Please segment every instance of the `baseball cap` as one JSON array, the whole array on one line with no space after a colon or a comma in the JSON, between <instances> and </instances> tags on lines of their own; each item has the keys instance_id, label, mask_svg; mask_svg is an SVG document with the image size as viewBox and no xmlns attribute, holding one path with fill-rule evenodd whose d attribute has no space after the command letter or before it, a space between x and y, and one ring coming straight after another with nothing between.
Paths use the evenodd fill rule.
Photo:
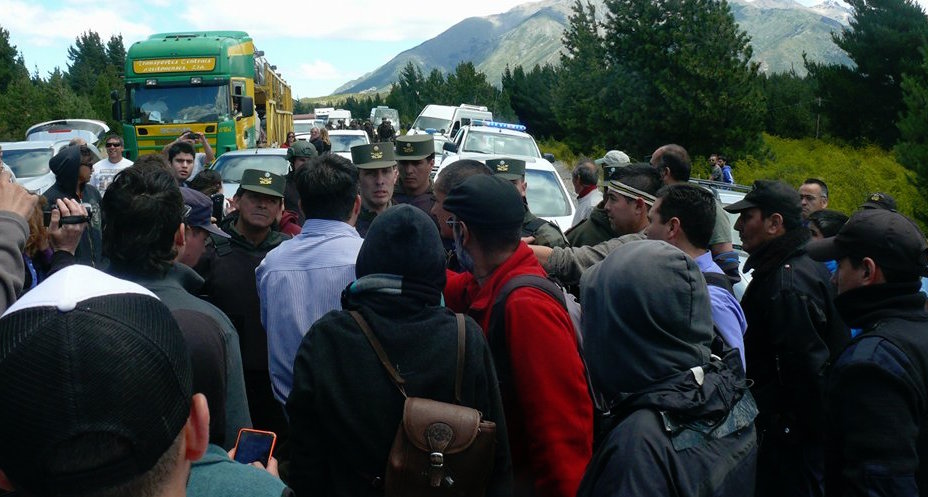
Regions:
<instances>
[{"instance_id":1,"label":"baseball cap","mask_svg":"<svg viewBox=\"0 0 928 497\"><path fill-rule=\"evenodd\" d=\"M491 170L492 174L506 180L518 180L525 176L526 163L522 160L506 158L485 160L486 166Z\"/></svg>"},{"instance_id":2,"label":"baseball cap","mask_svg":"<svg viewBox=\"0 0 928 497\"><path fill-rule=\"evenodd\" d=\"M352 161L358 169L379 169L389 167L396 164L393 144L386 142L378 143L359 145L351 147Z\"/></svg>"},{"instance_id":3,"label":"baseball cap","mask_svg":"<svg viewBox=\"0 0 928 497\"><path fill-rule=\"evenodd\" d=\"M255 169L248 169L243 172L240 184L241 189L280 198L284 198L285 184L285 177L271 172Z\"/></svg>"},{"instance_id":4,"label":"baseball cap","mask_svg":"<svg viewBox=\"0 0 928 497\"><path fill-rule=\"evenodd\" d=\"M764 209L781 214L784 219L792 219L797 220L801 218L801 204L798 192L784 182L771 180L756 180L753 185L753 189L740 201L724 207L727 212L738 213L755 207Z\"/></svg>"},{"instance_id":5,"label":"baseball cap","mask_svg":"<svg viewBox=\"0 0 928 497\"><path fill-rule=\"evenodd\" d=\"M190 212L185 216L184 223L189 226L201 228L209 232L224 238L229 238L231 237L213 223L211 219L212 215L212 200L204 194L191 188L180 188L183 197L185 205L190 207Z\"/></svg>"},{"instance_id":6,"label":"baseball cap","mask_svg":"<svg viewBox=\"0 0 928 497\"><path fill-rule=\"evenodd\" d=\"M869 195L866 201L859 206L860 209L872 209L897 210L897 205L895 200L891 195L880 192L874 192Z\"/></svg>"},{"instance_id":7,"label":"baseball cap","mask_svg":"<svg viewBox=\"0 0 928 497\"><path fill-rule=\"evenodd\" d=\"M525 209L521 196L515 187L509 182L498 176L482 175L478 175L470 177L450 190L443 203L444 209L453 214L459 219L471 224L494 227L503 227L518 226L522 224L525 213Z\"/></svg>"},{"instance_id":8,"label":"baseball cap","mask_svg":"<svg viewBox=\"0 0 928 497\"><path fill-rule=\"evenodd\" d=\"M150 470L172 445L190 416L192 392L191 364L184 338L168 308L147 289L79 264L62 269L22 297L0 317L0 398L5 399L0 415L0 468L27 493L36 495L83 494L128 482ZM87 445L90 459L64 472L54 467L53 461L63 449L80 450ZM108 453L93 452L98 440L113 441L127 450Z\"/></svg>"},{"instance_id":9,"label":"baseball cap","mask_svg":"<svg viewBox=\"0 0 928 497\"><path fill-rule=\"evenodd\" d=\"M305 158L313 158L318 156L318 152L316 148L312 143L302 140L298 140L287 149L287 155L286 157L288 161L292 162L294 158L302 157Z\"/></svg>"},{"instance_id":10,"label":"baseball cap","mask_svg":"<svg viewBox=\"0 0 928 497\"><path fill-rule=\"evenodd\" d=\"M631 161L627 154L618 150L610 150L601 158L594 161L597 165L608 167L617 167L627 165L631 163Z\"/></svg>"},{"instance_id":11,"label":"baseball cap","mask_svg":"<svg viewBox=\"0 0 928 497\"><path fill-rule=\"evenodd\" d=\"M434 140L431 135L425 134L423 135L405 135L397 138L395 144L396 160L421 160L426 158L434 153Z\"/></svg>"},{"instance_id":12,"label":"baseball cap","mask_svg":"<svg viewBox=\"0 0 928 497\"><path fill-rule=\"evenodd\" d=\"M818 261L838 260L847 256L870 257L881 267L928 276L928 245L923 234L913 222L899 213L883 209L868 209L855 212L834 237L809 242L806 247L809 256Z\"/></svg>"}]
</instances>

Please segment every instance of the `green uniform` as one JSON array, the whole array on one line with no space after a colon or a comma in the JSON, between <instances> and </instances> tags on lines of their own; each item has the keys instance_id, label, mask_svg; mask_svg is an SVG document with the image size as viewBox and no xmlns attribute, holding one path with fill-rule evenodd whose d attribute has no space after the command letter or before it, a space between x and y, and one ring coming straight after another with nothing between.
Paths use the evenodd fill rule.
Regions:
<instances>
[{"instance_id":1,"label":"green uniform","mask_svg":"<svg viewBox=\"0 0 928 497\"><path fill-rule=\"evenodd\" d=\"M561 230L555 224L538 217L533 214L526 208L522 228L522 237L535 237L533 245L539 245L553 248L558 247L570 247Z\"/></svg>"},{"instance_id":2,"label":"green uniform","mask_svg":"<svg viewBox=\"0 0 928 497\"><path fill-rule=\"evenodd\" d=\"M607 212L602 208L598 207L594 207L589 217L567 231L565 235L570 245L574 247L591 246L619 236L613 229L609 220Z\"/></svg>"}]
</instances>

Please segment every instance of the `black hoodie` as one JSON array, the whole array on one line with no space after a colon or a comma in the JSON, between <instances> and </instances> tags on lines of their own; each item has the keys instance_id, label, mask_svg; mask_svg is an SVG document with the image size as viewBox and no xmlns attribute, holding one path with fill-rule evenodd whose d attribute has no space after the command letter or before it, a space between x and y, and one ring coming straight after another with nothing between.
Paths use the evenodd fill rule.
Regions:
<instances>
[{"instance_id":1,"label":"black hoodie","mask_svg":"<svg viewBox=\"0 0 928 497\"><path fill-rule=\"evenodd\" d=\"M100 205L102 197L97 189L88 183L82 186L81 196L77 195L81 155L79 146L68 146L55 155L49 162L49 167L56 176L56 183L44 193L47 203L46 209L50 209L55 206L58 199L69 198L91 206L91 223L83 233L74 255L77 263L94 266L99 266L103 260L102 253L102 226Z\"/></svg>"},{"instance_id":2,"label":"black hoodie","mask_svg":"<svg viewBox=\"0 0 928 497\"><path fill-rule=\"evenodd\" d=\"M753 492L757 445L753 419L758 414L741 369L738 352L730 349L723 359L709 355L713 334L708 288L696 263L680 250L662 241L645 240L627 243L608 256L603 262L587 271L581 280L584 347L594 385L612 406L615 425L587 468L577 496L748 496Z\"/></svg>"}]
</instances>

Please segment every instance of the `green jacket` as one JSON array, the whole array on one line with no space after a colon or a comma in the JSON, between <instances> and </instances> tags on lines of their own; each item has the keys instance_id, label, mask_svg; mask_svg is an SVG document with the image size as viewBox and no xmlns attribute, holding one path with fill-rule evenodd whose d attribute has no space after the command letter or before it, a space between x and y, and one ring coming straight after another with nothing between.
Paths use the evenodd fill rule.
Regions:
<instances>
[{"instance_id":1,"label":"green jacket","mask_svg":"<svg viewBox=\"0 0 928 497\"><path fill-rule=\"evenodd\" d=\"M565 235L570 245L574 247L591 246L619 236L613 229L609 220L607 212L602 208L598 207L594 207L588 218L582 221L567 231Z\"/></svg>"},{"instance_id":2,"label":"green jacket","mask_svg":"<svg viewBox=\"0 0 928 497\"><path fill-rule=\"evenodd\" d=\"M530 236L536 238L532 245L539 245L553 248L558 247L569 247L569 244L560 229L555 224L538 217L533 214L526 208L523 220L522 233L522 238Z\"/></svg>"}]
</instances>

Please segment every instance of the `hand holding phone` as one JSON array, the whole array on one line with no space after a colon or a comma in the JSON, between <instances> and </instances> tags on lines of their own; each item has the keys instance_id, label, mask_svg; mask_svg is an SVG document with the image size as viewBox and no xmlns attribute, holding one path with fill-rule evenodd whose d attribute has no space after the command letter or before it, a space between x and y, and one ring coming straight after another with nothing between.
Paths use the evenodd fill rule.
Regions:
<instances>
[{"instance_id":1,"label":"hand holding phone","mask_svg":"<svg viewBox=\"0 0 928 497\"><path fill-rule=\"evenodd\" d=\"M274 448L276 444L276 434L272 432L244 428L240 430L234 451L235 455L234 460L241 463L248 464L255 462L260 462L263 466L267 467L272 456Z\"/></svg>"}]
</instances>

